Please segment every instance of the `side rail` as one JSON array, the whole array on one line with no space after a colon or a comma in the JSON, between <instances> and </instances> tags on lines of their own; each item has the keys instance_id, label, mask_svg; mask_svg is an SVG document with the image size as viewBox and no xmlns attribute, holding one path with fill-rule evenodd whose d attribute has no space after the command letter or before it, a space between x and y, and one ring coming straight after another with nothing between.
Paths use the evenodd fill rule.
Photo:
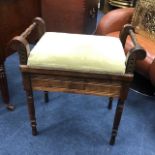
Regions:
<instances>
[{"instance_id":1,"label":"side rail","mask_svg":"<svg viewBox=\"0 0 155 155\"><path fill-rule=\"evenodd\" d=\"M130 50L127 54L126 63L126 73L133 73L135 68L136 62L138 60L143 60L146 56L146 52L138 43L136 39L134 28L131 24L128 24L124 25L124 26L121 32L120 31L120 36L119 36L122 43L123 47L125 47L125 44L128 36L130 36L131 39L134 45L135 46L131 49Z\"/></svg>"},{"instance_id":2,"label":"side rail","mask_svg":"<svg viewBox=\"0 0 155 155\"><path fill-rule=\"evenodd\" d=\"M20 35L15 37L9 42L8 49L12 49L18 51L19 55L20 63L20 65L25 65L27 64L27 60L30 53L30 47L28 42L28 38L33 31L36 30L37 32L38 40L40 39L43 34L44 34L46 30L45 29L45 23L42 18L38 17L36 17L31 25Z\"/></svg>"}]
</instances>

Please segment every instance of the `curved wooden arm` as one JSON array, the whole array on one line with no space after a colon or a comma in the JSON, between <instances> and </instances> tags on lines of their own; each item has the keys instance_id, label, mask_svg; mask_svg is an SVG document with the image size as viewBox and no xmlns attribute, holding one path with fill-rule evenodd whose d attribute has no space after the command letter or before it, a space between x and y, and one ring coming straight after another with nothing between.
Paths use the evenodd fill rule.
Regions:
<instances>
[{"instance_id":1,"label":"curved wooden arm","mask_svg":"<svg viewBox=\"0 0 155 155\"><path fill-rule=\"evenodd\" d=\"M120 39L122 43L122 44L124 48L128 35L130 36L132 41L134 45L135 46L131 49L130 50L127 54L126 65L126 73L133 73L135 66L136 61L139 60L143 60L146 56L146 52L138 43L136 39L136 37L134 33L134 29L132 25L131 24L128 24L124 25L124 26L120 33Z\"/></svg>"},{"instance_id":2,"label":"curved wooden arm","mask_svg":"<svg viewBox=\"0 0 155 155\"><path fill-rule=\"evenodd\" d=\"M123 25L124 25L131 22L131 20L134 10L134 8L125 8L123 9L117 9L109 12L102 17L97 27L96 32L97 35L105 35L112 32L119 31L122 29Z\"/></svg>"},{"instance_id":3,"label":"curved wooden arm","mask_svg":"<svg viewBox=\"0 0 155 155\"><path fill-rule=\"evenodd\" d=\"M37 35L38 39L38 41L45 32L45 24L42 18L38 17L36 17L31 25L19 36L14 37L9 43L7 49L8 50L13 50L18 51L20 60L20 64L27 64L27 60L30 53L30 49L28 41L28 39L32 32L35 30L37 31Z\"/></svg>"}]
</instances>

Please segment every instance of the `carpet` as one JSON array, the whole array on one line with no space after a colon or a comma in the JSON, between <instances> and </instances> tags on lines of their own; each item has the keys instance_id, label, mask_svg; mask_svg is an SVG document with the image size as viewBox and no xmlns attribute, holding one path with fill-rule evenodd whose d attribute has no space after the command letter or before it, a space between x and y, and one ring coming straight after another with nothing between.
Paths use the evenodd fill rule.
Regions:
<instances>
[{"instance_id":1,"label":"carpet","mask_svg":"<svg viewBox=\"0 0 155 155\"><path fill-rule=\"evenodd\" d=\"M129 95L126 101L126 106L123 115L115 145L110 147L109 143L116 104L116 100L114 100L113 105L114 105L112 110L107 110L108 101L108 97L103 97L62 93L49 93L50 103L44 103L43 92L35 92L34 94L36 110L37 124L39 135L35 136L31 136L31 129L27 109L25 93L23 89L21 74L20 74L18 57L17 53L7 59L6 64L6 71L8 79L10 96L11 101L17 108L12 112L7 111L4 107L0 107L0 155L42 155L46 154L51 155L155 155L155 102L153 97L147 97L130 90ZM0 97L0 105L2 101Z\"/></svg>"}]
</instances>

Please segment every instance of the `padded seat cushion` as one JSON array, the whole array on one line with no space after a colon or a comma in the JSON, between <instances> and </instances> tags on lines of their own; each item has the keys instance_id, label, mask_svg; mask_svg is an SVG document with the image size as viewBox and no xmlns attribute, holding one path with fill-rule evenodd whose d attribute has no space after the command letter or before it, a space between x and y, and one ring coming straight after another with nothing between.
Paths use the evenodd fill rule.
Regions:
<instances>
[{"instance_id":1,"label":"padded seat cushion","mask_svg":"<svg viewBox=\"0 0 155 155\"><path fill-rule=\"evenodd\" d=\"M34 68L39 68L52 69L61 70L78 71L82 72L105 73L112 73L125 74L125 61L126 59L122 45L119 39L114 37L104 36L87 35L75 34L62 33L50 32L46 32L34 47L31 52L28 59L28 66Z\"/></svg>"}]
</instances>

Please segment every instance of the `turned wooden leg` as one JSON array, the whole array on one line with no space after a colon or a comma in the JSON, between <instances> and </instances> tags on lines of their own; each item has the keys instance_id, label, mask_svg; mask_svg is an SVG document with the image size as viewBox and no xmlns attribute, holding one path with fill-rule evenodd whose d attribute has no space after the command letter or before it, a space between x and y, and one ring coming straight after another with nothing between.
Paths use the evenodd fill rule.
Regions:
<instances>
[{"instance_id":1,"label":"turned wooden leg","mask_svg":"<svg viewBox=\"0 0 155 155\"><path fill-rule=\"evenodd\" d=\"M108 108L110 111L112 108L113 97L109 97L109 101Z\"/></svg>"},{"instance_id":2,"label":"turned wooden leg","mask_svg":"<svg viewBox=\"0 0 155 155\"><path fill-rule=\"evenodd\" d=\"M45 103L49 102L49 98L48 91L44 91L44 97Z\"/></svg>"},{"instance_id":3,"label":"turned wooden leg","mask_svg":"<svg viewBox=\"0 0 155 155\"><path fill-rule=\"evenodd\" d=\"M32 135L35 135L33 136L37 135L36 121L35 114L35 109L33 97L33 94L32 90L26 90L27 97L28 107L29 115L31 123L32 131Z\"/></svg>"},{"instance_id":4,"label":"turned wooden leg","mask_svg":"<svg viewBox=\"0 0 155 155\"><path fill-rule=\"evenodd\" d=\"M118 129L120 122L122 114L124 107L124 100L119 99L118 102L116 109L116 113L115 114L113 126L112 133L110 141L110 145L116 144L115 143L115 139L117 135Z\"/></svg>"},{"instance_id":5,"label":"turned wooden leg","mask_svg":"<svg viewBox=\"0 0 155 155\"><path fill-rule=\"evenodd\" d=\"M14 106L8 102L10 102L9 94L8 89L8 87L7 80L5 72L4 64L0 64L0 88L3 100L6 105L6 108L11 111L15 110L14 109Z\"/></svg>"}]
</instances>

